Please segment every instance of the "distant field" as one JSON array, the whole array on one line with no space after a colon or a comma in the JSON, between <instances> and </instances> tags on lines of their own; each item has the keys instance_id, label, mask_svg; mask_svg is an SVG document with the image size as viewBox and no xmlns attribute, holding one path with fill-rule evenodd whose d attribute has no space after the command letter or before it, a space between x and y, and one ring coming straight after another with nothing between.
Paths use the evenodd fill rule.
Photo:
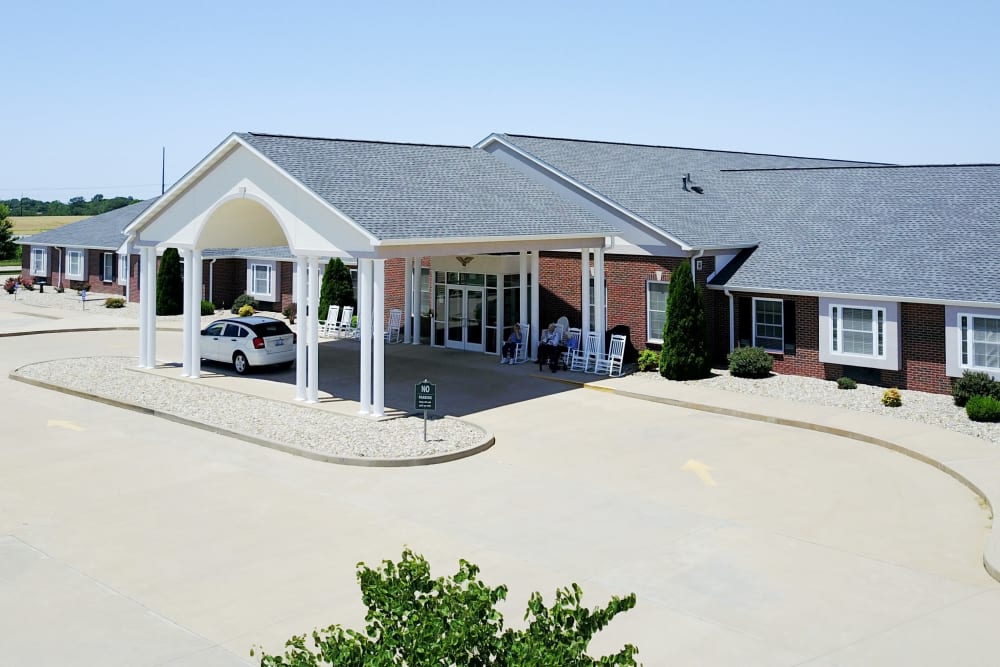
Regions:
<instances>
[{"instance_id":1,"label":"distant field","mask_svg":"<svg viewBox=\"0 0 1000 667\"><path fill-rule=\"evenodd\" d=\"M56 228L74 222L84 219L92 216L8 216L13 223L13 233L16 235L29 235Z\"/></svg>"}]
</instances>

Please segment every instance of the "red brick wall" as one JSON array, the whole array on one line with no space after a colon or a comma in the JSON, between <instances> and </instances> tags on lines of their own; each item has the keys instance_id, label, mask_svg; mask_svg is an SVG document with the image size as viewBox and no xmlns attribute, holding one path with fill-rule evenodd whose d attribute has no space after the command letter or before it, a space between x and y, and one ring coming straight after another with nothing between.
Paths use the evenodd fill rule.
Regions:
<instances>
[{"instance_id":1,"label":"red brick wall","mask_svg":"<svg viewBox=\"0 0 1000 667\"><path fill-rule=\"evenodd\" d=\"M217 259L212 267L212 301L218 308L229 309L236 298L246 292L246 259ZM203 270L203 276L206 286L209 276L209 260Z\"/></svg>"}]
</instances>

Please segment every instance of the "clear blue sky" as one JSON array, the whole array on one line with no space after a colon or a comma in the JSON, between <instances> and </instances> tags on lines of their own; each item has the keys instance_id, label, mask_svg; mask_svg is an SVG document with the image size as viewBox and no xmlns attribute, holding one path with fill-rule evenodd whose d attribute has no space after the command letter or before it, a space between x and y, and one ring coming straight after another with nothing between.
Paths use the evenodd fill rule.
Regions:
<instances>
[{"instance_id":1,"label":"clear blue sky","mask_svg":"<svg viewBox=\"0 0 1000 667\"><path fill-rule=\"evenodd\" d=\"M34 2L7 3L3 12L2 79L6 93L0 109L0 199L23 196L60 200L96 194L146 197L159 193L161 146L166 146L168 187L233 131L471 145L493 131L680 146L906 163L1000 162L1000 2L920 2L608 2L274 2L202 0L195 2Z\"/></svg>"}]
</instances>

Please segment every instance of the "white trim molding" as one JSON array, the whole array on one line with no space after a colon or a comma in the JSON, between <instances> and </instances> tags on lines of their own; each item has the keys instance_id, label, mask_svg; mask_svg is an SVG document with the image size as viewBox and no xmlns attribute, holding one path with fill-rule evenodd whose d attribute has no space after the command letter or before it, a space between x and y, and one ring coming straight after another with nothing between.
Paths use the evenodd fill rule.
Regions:
<instances>
[{"instance_id":1,"label":"white trim molding","mask_svg":"<svg viewBox=\"0 0 1000 667\"><path fill-rule=\"evenodd\" d=\"M1000 309L972 308L961 306L946 306L945 314L946 375L958 378L965 370L985 372L995 379L1000 381L1000 363L995 367L988 365L976 365L974 342L972 335L977 323L1000 327ZM980 341L980 344L992 347L994 341Z\"/></svg>"},{"instance_id":2,"label":"white trim molding","mask_svg":"<svg viewBox=\"0 0 1000 667\"><path fill-rule=\"evenodd\" d=\"M669 286L669 280L647 279L645 288L646 304L646 338L648 343L663 344L663 327L666 323ZM651 314L655 310L651 307L650 298L650 285L660 285L664 286L662 310L663 316L662 323L658 331L654 331L651 325ZM661 309L657 308L654 312L661 312Z\"/></svg>"},{"instance_id":3,"label":"white trim molding","mask_svg":"<svg viewBox=\"0 0 1000 667\"><path fill-rule=\"evenodd\" d=\"M85 280L87 275L86 262L86 258L87 254L86 250L79 248L67 248L66 253L66 264L65 277L70 280L79 281ZM78 266L73 265L78 261Z\"/></svg>"},{"instance_id":4,"label":"white trim molding","mask_svg":"<svg viewBox=\"0 0 1000 667\"><path fill-rule=\"evenodd\" d=\"M901 357L899 304L895 302L819 298L819 357L821 362L895 371L901 369ZM845 334L851 334L850 341L857 341L861 332L871 336L870 354L854 350L845 352ZM856 319L857 311L867 311L871 316L862 319L870 324L870 328L866 333L845 326L845 317Z\"/></svg>"},{"instance_id":5,"label":"white trim molding","mask_svg":"<svg viewBox=\"0 0 1000 667\"><path fill-rule=\"evenodd\" d=\"M30 274L33 276L45 277L49 275L48 267L49 263L50 247L40 247L32 246L31 252Z\"/></svg>"}]
</instances>

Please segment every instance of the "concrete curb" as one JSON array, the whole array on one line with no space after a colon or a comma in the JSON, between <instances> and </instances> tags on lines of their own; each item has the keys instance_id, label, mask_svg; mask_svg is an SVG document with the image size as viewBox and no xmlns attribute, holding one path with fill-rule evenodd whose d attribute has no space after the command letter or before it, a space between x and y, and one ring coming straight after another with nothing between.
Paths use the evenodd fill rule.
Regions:
<instances>
[{"instance_id":1,"label":"concrete curb","mask_svg":"<svg viewBox=\"0 0 1000 667\"><path fill-rule=\"evenodd\" d=\"M153 416L184 425L310 459L330 463L363 467L412 467L445 463L472 456L487 450L495 444L495 436L481 427L475 427L483 431L484 440L469 448L423 457L395 458L379 458L347 457L331 455L290 444L259 437L215 426L166 412L75 390L46 382L17 375L20 367L11 371L8 376L12 380L96 402ZM444 419L455 419L450 416Z\"/></svg>"},{"instance_id":2,"label":"concrete curb","mask_svg":"<svg viewBox=\"0 0 1000 667\"><path fill-rule=\"evenodd\" d=\"M139 331L139 326L109 326L107 327L90 327L59 329L36 330L12 332L0 332L0 338L26 336L44 334L90 332L107 331ZM176 327L157 327L157 331L163 331L180 332L184 330Z\"/></svg>"},{"instance_id":3,"label":"concrete curb","mask_svg":"<svg viewBox=\"0 0 1000 667\"><path fill-rule=\"evenodd\" d=\"M933 467L947 474L968 488L987 505L992 520L996 504L980 484L941 461L898 443L856 431L799 420L665 397L627 391L588 382L580 382L583 388L608 393L619 396L732 417L814 431L871 444L902 454ZM983 564L988 574L1000 583L1000 529L993 520L992 525L984 547Z\"/></svg>"}]
</instances>

